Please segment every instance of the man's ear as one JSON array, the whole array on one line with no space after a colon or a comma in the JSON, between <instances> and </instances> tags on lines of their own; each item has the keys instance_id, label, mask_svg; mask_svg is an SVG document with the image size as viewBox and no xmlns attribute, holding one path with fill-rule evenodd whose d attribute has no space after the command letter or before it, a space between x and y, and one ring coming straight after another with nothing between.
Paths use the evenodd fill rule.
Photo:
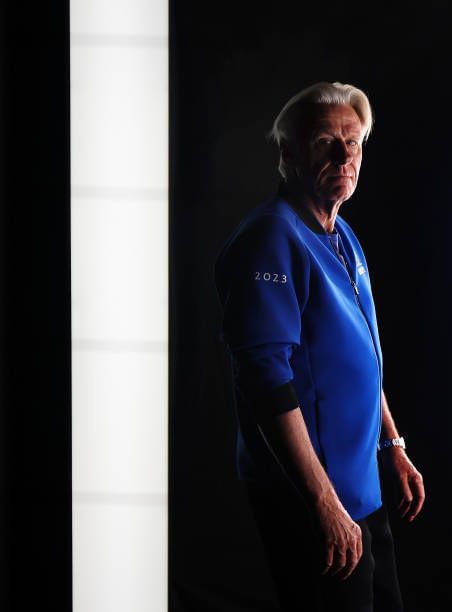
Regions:
<instances>
[{"instance_id":1,"label":"man's ear","mask_svg":"<svg viewBox=\"0 0 452 612\"><path fill-rule=\"evenodd\" d=\"M294 163L293 162L293 154L290 148L286 144L282 144L280 150L281 157L285 163L290 164Z\"/></svg>"},{"instance_id":2,"label":"man's ear","mask_svg":"<svg viewBox=\"0 0 452 612\"><path fill-rule=\"evenodd\" d=\"M282 144L280 148L280 155L281 161L284 166L289 172L294 170L295 161L292 149L286 144Z\"/></svg>"},{"instance_id":3,"label":"man's ear","mask_svg":"<svg viewBox=\"0 0 452 612\"><path fill-rule=\"evenodd\" d=\"M280 148L280 156L281 162L285 168L287 177L292 176L296 177L300 179L302 175L300 165L300 159L295 150L291 147L283 143Z\"/></svg>"}]
</instances>

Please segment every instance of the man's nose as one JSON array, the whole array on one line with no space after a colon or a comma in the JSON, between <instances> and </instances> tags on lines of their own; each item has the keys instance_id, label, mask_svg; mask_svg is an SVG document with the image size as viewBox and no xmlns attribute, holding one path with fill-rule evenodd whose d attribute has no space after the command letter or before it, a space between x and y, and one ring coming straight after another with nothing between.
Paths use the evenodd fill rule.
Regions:
<instances>
[{"instance_id":1,"label":"man's nose","mask_svg":"<svg viewBox=\"0 0 452 612\"><path fill-rule=\"evenodd\" d=\"M338 165L345 165L351 162L352 156L346 142L339 139L335 141L333 151L333 162Z\"/></svg>"}]
</instances>

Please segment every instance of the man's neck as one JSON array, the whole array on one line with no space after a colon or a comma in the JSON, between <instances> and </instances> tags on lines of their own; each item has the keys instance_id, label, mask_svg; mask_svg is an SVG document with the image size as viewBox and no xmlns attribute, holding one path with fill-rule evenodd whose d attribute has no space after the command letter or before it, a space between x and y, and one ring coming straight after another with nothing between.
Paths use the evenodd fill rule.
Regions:
<instances>
[{"instance_id":1,"label":"man's neck","mask_svg":"<svg viewBox=\"0 0 452 612\"><path fill-rule=\"evenodd\" d=\"M313 198L299 189L292 183L288 183L281 181L278 189L278 193L287 200L300 216L309 228L318 233L333 233L335 220L339 207L333 204L324 206L315 202Z\"/></svg>"}]
</instances>

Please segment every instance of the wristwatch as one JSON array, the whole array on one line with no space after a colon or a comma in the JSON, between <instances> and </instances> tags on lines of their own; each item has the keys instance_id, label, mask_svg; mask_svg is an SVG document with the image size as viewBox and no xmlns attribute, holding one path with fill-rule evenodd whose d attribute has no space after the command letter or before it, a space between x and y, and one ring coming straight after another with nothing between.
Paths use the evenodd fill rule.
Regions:
<instances>
[{"instance_id":1,"label":"wristwatch","mask_svg":"<svg viewBox=\"0 0 452 612\"><path fill-rule=\"evenodd\" d=\"M393 447L400 447L405 450L406 446L403 436L398 438L390 439L386 439L380 440L379 444L378 445L378 450L382 450L386 448Z\"/></svg>"}]
</instances>

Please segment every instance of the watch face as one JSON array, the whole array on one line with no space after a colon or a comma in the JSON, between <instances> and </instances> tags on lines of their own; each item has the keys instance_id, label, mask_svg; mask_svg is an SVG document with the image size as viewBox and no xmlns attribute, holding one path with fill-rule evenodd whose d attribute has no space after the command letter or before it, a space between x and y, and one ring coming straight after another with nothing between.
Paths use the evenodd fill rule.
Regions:
<instances>
[{"instance_id":1,"label":"watch face","mask_svg":"<svg viewBox=\"0 0 452 612\"><path fill-rule=\"evenodd\" d=\"M382 440L379 444L378 447L379 450L386 448L393 447L400 447L404 449L406 448L405 442L403 437L399 438Z\"/></svg>"}]
</instances>

